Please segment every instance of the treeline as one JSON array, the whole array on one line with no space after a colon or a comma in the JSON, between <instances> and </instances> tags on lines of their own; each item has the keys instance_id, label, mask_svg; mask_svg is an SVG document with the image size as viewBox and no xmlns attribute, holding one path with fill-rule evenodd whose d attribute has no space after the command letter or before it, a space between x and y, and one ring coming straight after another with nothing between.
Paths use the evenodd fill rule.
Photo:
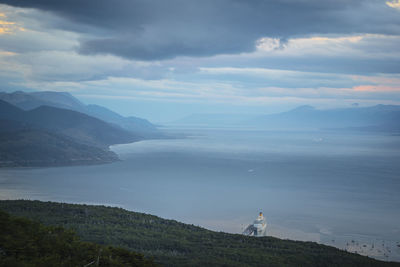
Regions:
<instances>
[{"instance_id":1,"label":"treeline","mask_svg":"<svg viewBox=\"0 0 400 267\"><path fill-rule=\"evenodd\" d=\"M45 226L37 222L24 218L18 218L11 216L5 212L0 211L0 266L18 267L19 266L114 266L155 266L154 262L145 258L143 255L120 248L116 248L109 246L104 246L88 242L82 242L72 230L66 230L61 227Z\"/></svg>"},{"instance_id":2,"label":"treeline","mask_svg":"<svg viewBox=\"0 0 400 267\"><path fill-rule=\"evenodd\" d=\"M312 242L305 242L285 240L271 237L254 238L241 235L210 231L196 226L185 224L172 220L167 220L151 215L127 211L120 208L47 202L18 200L20 201L0 201L0 208L15 215L30 218L41 222L47 225L61 226L76 231L82 240L88 241L103 245L120 247L141 253L148 257L154 257L155 262L165 266L400 266L400 263L384 262ZM95 257L99 250L95 250L90 257Z\"/></svg>"}]
</instances>

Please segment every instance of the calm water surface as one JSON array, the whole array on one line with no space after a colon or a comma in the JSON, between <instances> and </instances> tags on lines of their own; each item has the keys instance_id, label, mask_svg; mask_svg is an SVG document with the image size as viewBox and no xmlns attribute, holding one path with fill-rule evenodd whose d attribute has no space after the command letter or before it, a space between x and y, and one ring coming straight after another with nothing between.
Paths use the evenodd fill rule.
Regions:
<instances>
[{"instance_id":1,"label":"calm water surface","mask_svg":"<svg viewBox=\"0 0 400 267\"><path fill-rule=\"evenodd\" d=\"M284 238L315 241L382 259L400 260L400 136L319 132L286 132L227 129L169 129L170 132L185 132L189 137L184 139L153 140L113 146L112 150L119 154L122 161L107 165L52 168L0 169L0 199L32 199L113 205L136 211L144 212L201 226L214 230L238 233L257 216L258 211L263 211L268 221L268 235Z\"/></svg>"}]
</instances>

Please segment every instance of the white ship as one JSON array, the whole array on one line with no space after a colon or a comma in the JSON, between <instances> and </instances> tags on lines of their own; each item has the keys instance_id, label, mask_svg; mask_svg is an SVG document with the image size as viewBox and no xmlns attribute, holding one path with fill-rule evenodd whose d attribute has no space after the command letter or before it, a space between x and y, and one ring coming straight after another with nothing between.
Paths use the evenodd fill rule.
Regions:
<instances>
[{"instance_id":1,"label":"white ship","mask_svg":"<svg viewBox=\"0 0 400 267\"><path fill-rule=\"evenodd\" d=\"M265 218L264 217L262 212L260 212L258 217L257 218L253 223L253 224L248 225L246 229L243 231L243 235L252 236L264 236L266 235L266 231L267 223Z\"/></svg>"}]
</instances>

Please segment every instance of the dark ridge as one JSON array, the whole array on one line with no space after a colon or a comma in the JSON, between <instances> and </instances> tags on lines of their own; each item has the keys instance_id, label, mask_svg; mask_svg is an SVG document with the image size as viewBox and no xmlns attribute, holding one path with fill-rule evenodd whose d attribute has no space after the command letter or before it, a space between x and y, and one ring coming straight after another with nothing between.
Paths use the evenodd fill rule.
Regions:
<instances>
[{"instance_id":1,"label":"dark ridge","mask_svg":"<svg viewBox=\"0 0 400 267\"><path fill-rule=\"evenodd\" d=\"M145 119L131 116L129 117L125 117L107 108L97 105L86 105L70 94L66 92L54 92L50 91L36 92L29 93L20 91L10 93L0 92L0 99L18 107L24 110L31 110L43 106L47 106L76 111L96 118L128 131L137 136L141 136L143 138L165 138L164 134L159 131L156 126Z\"/></svg>"},{"instance_id":2,"label":"dark ridge","mask_svg":"<svg viewBox=\"0 0 400 267\"><path fill-rule=\"evenodd\" d=\"M113 144L134 142L141 139L141 137L120 128L111 125L98 119L75 111L46 106L42 106L29 111L24 111L4 101L0 100L0 120L15 121L21 123L30 124L33 128L44 129L65 135L75 139L79 143L101 147L107 147Z\"/></svg>"},{"instance_id":3,"label":"dark ridge","mask_svg":"<svg viewBox=\"0 0 400 267\"><path fill-rule=\"evenodd\" d=\"M46 131L34 129L22 129L15 131L0 132L0 167L16 167L20 166L27 167L63 166L76 165L85 165L109 163L119 160L117 155L110 151L99 148L78 143L68 137ZM2 125L0 120L0 127Z\"/></svg>"}]
</instances>

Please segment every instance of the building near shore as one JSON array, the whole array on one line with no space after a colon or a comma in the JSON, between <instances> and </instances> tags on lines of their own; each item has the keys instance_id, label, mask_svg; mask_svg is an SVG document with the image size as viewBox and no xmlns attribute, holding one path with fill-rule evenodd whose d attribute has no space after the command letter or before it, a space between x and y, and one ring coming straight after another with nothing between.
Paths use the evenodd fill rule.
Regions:
<instances>
[{"instance_id":1,"label":"building near shore","mask_svg":"<svg viewBox=\"0 0 400 267\"><path fill-rule=\"evenodd\" d=\"M264 217L262 212L260 212L258 217L257 218L253 223L253 224L248 225L244 231L243 230L243 235L252 236L258 236L258 237L267 235L266 234L266 231L267 223L265 218Z\"/></svg>"}]
</instances>

